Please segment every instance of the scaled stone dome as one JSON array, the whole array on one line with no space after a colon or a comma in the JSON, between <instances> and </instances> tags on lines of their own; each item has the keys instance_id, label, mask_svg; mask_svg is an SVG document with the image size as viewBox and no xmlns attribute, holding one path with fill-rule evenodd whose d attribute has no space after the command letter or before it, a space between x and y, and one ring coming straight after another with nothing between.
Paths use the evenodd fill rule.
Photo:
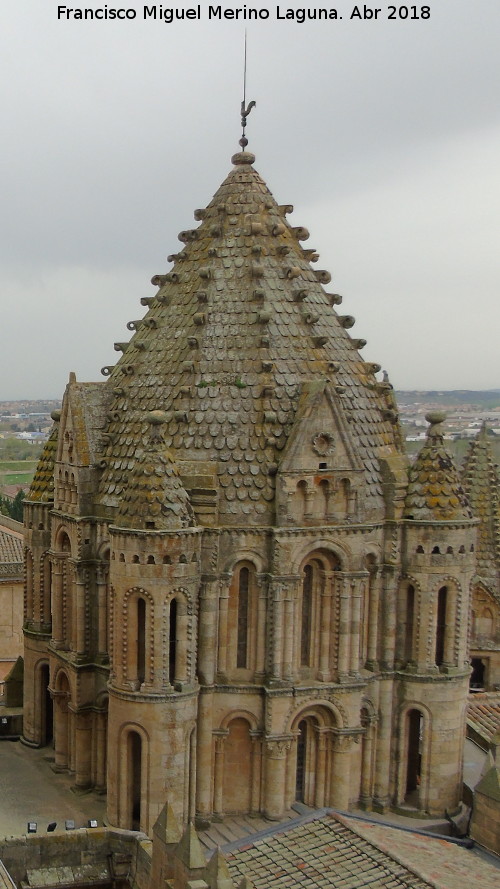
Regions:
<instances>
[{"instance_id":1,"label":"scaled stone dome","mask_svg":"<svg viewBox=\"0 0 500 889\"><path fill-rule=\"evenodd\" d=\"M309 236L306 229L289 225L285 217L294 208L278 205L253 166L254 155L243 151L232 158L234 166L206 209L195 211L198 227L180 232L181 249L170 257L172 269L151 279L157 294L141 301L149 308L144 318L127 325L135 331L129 343L114 344L123 354L113 368L104 368L111 400L107 430L109 440L99 489L102 507L119 509L147 413L160 410L166 415L161 434L175 461L217 474L219 497L219 517L222 524L272 524L276 472L306 384L322 379L335 403L366 480L366 509L375 517L383 508L379 457L402 450L400 433L389 384L376 381L378 366L365 362L357 350L365 344L347 333L355 320L334 310L342 298L325 290L330 273L312 268L318 254L301 246Z\"/></svg>"}]
</instances>

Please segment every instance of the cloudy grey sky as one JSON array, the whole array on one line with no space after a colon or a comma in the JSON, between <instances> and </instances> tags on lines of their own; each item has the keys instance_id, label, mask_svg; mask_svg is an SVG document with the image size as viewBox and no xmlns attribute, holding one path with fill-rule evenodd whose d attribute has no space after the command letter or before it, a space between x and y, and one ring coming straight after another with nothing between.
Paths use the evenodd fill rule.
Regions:
<instances>
[{"instance_id":1,"label":"cloudy grey sky","mask_svg":"<svg viewBox=\"0 0 500 889\"><path fill-rule=\"evenodd\" d=\"M397 388L499 388L500 272L499 264L500 169L500 3L496 0L430 0L430 19L387 21L389 5L381 3L378 21L348 18L357 4L338 0L339 21L277 21L275 4L247 3L247 8L269 9L269 20L248 21L248 97L258 102L249 119L248 133L257 168L280 203L294 203L293 225L307 225L322 268L332 271L334 289L344 294L344 309L356 317L355 335L369 340L363 356L384 365ZM166 256L178 249L177 232L192 225L194 208L205 206L230 169L230 155L238 148L244 22L208 20L208 3L201 3L202 19L168 24L143 17L143 5L132 0L122 7L138 12L133 21L57 21L58 4L49 0L3 0L0 15L0 94L2 99L0 285L2 311L0 399L59 397L72 369L80 380L102 379L99 368L116 360L113 342L127 338L126 322L144 314L139 298L153 294L150 277L167 269ZM280 10L315 7L287 0ZM103 8L99 0L87 0L86 8Z\"/></svg>"}]
</instances>

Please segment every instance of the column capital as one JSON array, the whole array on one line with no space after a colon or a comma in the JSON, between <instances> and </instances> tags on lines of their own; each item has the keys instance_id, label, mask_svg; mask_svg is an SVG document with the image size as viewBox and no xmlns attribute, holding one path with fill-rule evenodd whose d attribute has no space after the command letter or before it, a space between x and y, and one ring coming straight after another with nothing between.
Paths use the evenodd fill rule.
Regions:
<instances>
[{"instance_id":1,"label":"column capital","mask_svg":"<svg viewBox=\"0 0 500 889\"><path fill-rule=\"evenodd\" d=\"M270 736L265 737L266 751L269 759L283 759L290 750L293 739L293 735L288 735Z\"/></svg>"}]
</instances>

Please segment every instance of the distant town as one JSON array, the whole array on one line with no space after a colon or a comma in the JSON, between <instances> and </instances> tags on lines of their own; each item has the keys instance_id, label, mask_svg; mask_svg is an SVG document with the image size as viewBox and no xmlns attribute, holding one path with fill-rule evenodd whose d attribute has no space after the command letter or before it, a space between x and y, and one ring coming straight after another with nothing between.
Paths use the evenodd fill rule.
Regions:
<instances>
[{"instance_id":1,"label":"distant town","mask_svg":"<svg viewBox=\"0 0 500 889\"><path fill-rule=\"evenodd\" d=\"M427 425L425 415L430 411L440 410L446 413L445 428L450 448L459 463L464 458L470 440L476 436L484 422L491 436L494 452L500 464L500 389L479 391L465 390L436 391L402 390L395 392L410 459L416 454L425 438ZM44 442L48 438L53 421L50 414L61 407L59 400L19 400L15 401L0 401L0 498L14 499L20 490L28 491Z\"/></svg>"}]
</instances>

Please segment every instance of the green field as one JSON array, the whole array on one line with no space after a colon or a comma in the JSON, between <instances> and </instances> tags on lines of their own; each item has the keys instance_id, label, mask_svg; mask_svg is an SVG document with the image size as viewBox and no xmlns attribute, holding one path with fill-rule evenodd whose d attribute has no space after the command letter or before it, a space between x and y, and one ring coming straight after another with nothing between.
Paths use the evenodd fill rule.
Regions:
<instances>
[{"instance_id":1,"label":"green field","mask_svg":"<svg viewBox=\"0 0 500 889\"><path fill-rule=\"evenodd\" d=\"M0 486L16 485L20 485L25 486L30 484L33 477L33 472L28 472L26 473L0 473Z\"/></svg>"},{"instance_id":2,"label":"green field","mask_svg":"<svg viewBox=\"0 0 500 889\"><path fill-rule=\"evenodd\" d=\"M9 472L19 472L34 473L37 463L36 459L32 461L24 460L14 460L12 461L0 461L0 473Z\"/></svg>"}]
</instances>

